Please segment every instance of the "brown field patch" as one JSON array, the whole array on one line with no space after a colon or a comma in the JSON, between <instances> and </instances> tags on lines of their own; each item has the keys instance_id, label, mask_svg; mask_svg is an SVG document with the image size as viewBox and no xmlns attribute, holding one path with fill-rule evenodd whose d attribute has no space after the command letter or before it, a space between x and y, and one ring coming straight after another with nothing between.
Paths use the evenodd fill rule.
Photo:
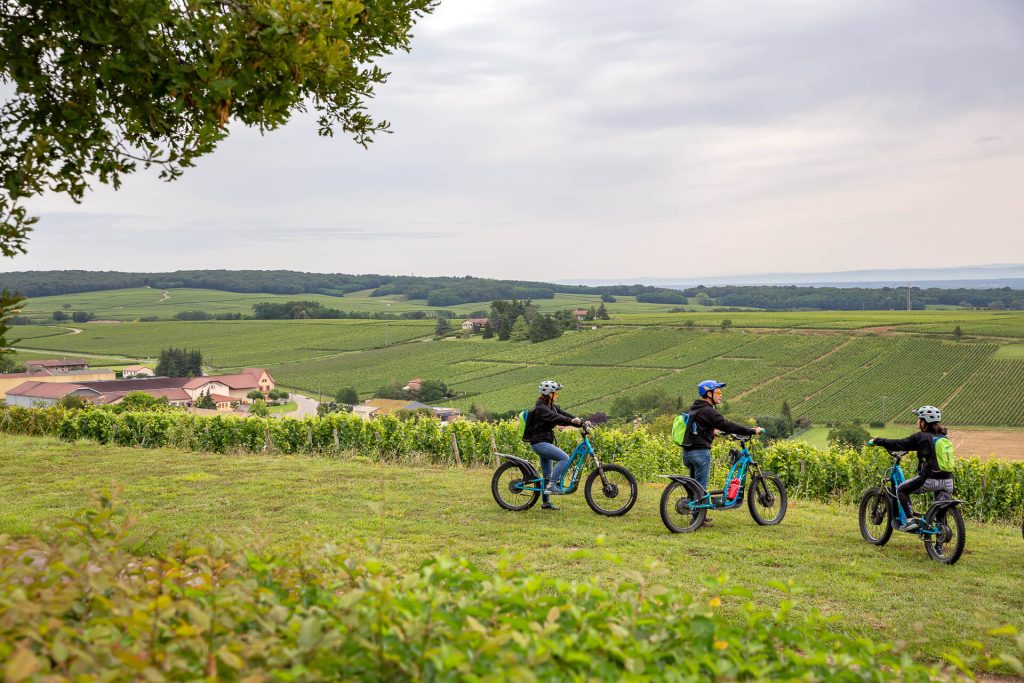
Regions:
<instances>
[{"instance_id":1,"label":"brown field patch","mask_svg":"<svg viewBox=\"0 0 1024 683\"><path fill-rule=\"evenodd\" d=\"M951 429L949 435L954 445L957 455L966 457L973 456L984 458L992 457L1004 460L1024 460L1024 431L1018 430L961 430Z\"/></svg>"}]
</instances>

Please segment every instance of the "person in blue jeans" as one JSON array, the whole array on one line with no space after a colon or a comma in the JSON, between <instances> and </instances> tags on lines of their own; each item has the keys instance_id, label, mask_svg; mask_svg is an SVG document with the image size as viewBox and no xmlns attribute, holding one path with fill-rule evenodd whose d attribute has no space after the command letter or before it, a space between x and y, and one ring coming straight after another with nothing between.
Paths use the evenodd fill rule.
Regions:
<instances>
[{"instance_id":1,"label":"person in blue jeans","mask_svg":"<svg viewBox=\"0 0 1024 683\"><path fill-rule=\"evenodd\" d=\"M726 387L726 383L713 380L704 380L697 385L699 397L690 407L688 411L690 417L683 445L683 462L694 479L707 491L711 462L711 446L717 433L726 433L747 436L762 433L764 428L758 427L751 428L729 421L715 408L722 403L722 388ZM712 526L711 520L706 517L703 526Z\"/></svg>"},{"instance_id":2,"label":"person in blue jeans","mask_svg":"<svg viewBox=\"0 0 1024 683\"><path fill-rule=\"evenodd\" d=\"M564 493L559 484L562 476L569 462L569 455L555 445L554 426L581 426L588 423L562 410L555 402L563 385L553 380L544 380L539 387L540 395L534 407L529 412L522 440L529 442L532 450L540 457L542 474L546 483L541 509L552 510L560 509L550 503L550 495Z\"/></svg>"}]
</instances>

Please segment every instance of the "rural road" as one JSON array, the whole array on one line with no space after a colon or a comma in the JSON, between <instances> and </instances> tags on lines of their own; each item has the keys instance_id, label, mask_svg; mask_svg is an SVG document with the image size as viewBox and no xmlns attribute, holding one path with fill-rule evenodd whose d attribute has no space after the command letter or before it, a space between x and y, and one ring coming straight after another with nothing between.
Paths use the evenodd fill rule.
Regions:
<instances>
[{"instance_id":1,"label":"rural road","mask_svg":"<svg viewBox=\"0 0 1024 683\"><path fill-rule=\"evenodd\" d=\"M289 400L294 401L298 404L297 410L289 413L281 413L273 414L278 417L302 418L308 416L316 416L318 401L296 393L291 393Z\"/></svg>"}]
</instances>

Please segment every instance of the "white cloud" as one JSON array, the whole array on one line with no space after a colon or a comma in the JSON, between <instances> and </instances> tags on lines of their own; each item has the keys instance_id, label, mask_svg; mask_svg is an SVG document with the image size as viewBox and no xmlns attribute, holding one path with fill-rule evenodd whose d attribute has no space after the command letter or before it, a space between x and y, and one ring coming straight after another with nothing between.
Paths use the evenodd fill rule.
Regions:
<instances>
[{"instance_id":1,"label":"white cloud","mask_svg":"<svg viewBox=\"0 0 1024 683\"><path fill-rule=\"evenodd\" d=\"M447 0L418 27L412 53L387 60L394 74L370 109L396 130L364 151L342 138L320 139L307 119L264 136L243 128L177 183L163 184L147 173L132 177L119 192L97 187L80 208L53 196L36 203L43 215L28 256L1 264L7 269L81 267L159 270L192 267L287 268L322 271L485 275L528 278L650 276L820 270L1023 261L1024 208L1015 181L1024 166L1024 88L1016 74L1024 54L1019 27L1024 7L1012 1L965 5L949 0L903 2L673 2Z\"/></svg>"}]
</instances>

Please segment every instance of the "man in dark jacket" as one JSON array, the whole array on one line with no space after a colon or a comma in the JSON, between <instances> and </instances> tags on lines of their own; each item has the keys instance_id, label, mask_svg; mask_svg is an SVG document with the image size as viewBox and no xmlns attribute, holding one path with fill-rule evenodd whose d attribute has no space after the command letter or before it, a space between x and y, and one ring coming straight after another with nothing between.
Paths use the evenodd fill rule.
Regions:
<instances>
[{"instance_id":1,"label":"man in dark jacket","mask_svg":"<svg viewBox=\"0 0 1024 683\"><path fill-rule=\"evenodd\" d=\"M751 428L727 420L716 408L723 401L721 389L727 384L713 380L705 380L698 384L699 399L695 400L688 411L690 416L686 435L683 446L683 463L689 470L691 476L707 491L711 460L711 446L715 437L718 432L740 435L752 435L762 433L764 429L759 427ZM706 518L704 524L710 526L710 519Z\"/></svg>"}]
</instances>

